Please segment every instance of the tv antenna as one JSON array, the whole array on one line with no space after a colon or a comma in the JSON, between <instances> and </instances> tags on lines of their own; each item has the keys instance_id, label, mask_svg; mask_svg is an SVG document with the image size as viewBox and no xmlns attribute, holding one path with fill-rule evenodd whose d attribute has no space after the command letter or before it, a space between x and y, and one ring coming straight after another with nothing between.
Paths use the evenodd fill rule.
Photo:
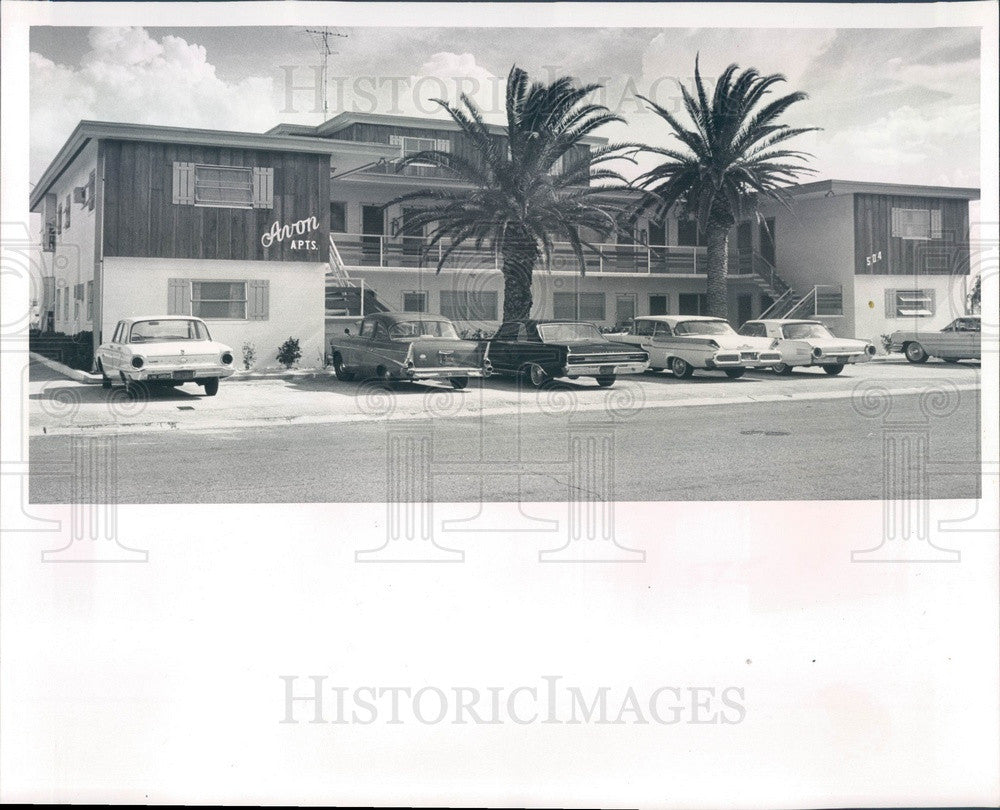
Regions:
<instances>
[{"instance_id":1,"label":"tv antenna","mask_svg":"<svg viewBox=\"0 0 1000 810\"><path fill-rule=\"evenodd\" d=\"M308 34L312 35L323 58L323 63L321 77L321 84L323 107L323 116L324 122L328 117L328 94L327 90L328 76L328 64L329 56L338 53L331 48L330 40L334 38L347 38L347 34L340 33L327 27L316 29L305 29Z\"/></svg>"}]
</instances>

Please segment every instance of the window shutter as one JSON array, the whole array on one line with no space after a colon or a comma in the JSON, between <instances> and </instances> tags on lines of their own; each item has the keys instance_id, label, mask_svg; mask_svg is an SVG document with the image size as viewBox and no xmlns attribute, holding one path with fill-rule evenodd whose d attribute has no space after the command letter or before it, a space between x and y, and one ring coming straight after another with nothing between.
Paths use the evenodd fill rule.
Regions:
<instances>
[{"instance_id":1,"label":"window shutter","mask_svg":"<svg viewBox=\"0 0 1000 810\"><path fill-rule=\"evenodd\" d=\"M890 318L896 318L896 300L897 290L893 289L885 289L885 317Z\"/></svg>"},{"instance_id":2,"label":"window shutter","mask_svg":"<svg viewBox=\"0 0 1000 810\"><path fill-rule=\"evenodd\" d=\"M933 239L938 239L942 238L942 213L940 209L930 211L930 237Z\"/></svg>"},{"instance_id":3,"label":"window shutter","mask_svg":"<svg viewBox=\"0 0 1000 810\"><path fill-rule=\"evenodd\" d=\"M61 235L62 231L62 223L63 219L62 210L62 204L61 202L57 204L56 227L56 233Z\"/></svg>"},{"instance_id":4,"label":"window shutter","mask_svg":"<svg viewBox=\"0 0 1000 810\"><path fill-rule=\"evenodd\" d=\"M443 152L451 152L449 139L436 139L435 142L435 150Z\"/></svg>"},{"instance_id":5,"label":"window shutter","mask_svg":"<svg viewBox=\"0 0 1000 810\"><path fill-rule=\"evenodd\" d=\"M195 201L194 194L194 163L173 162L173 203L183 205L193 205Z\"/></svg>"},{"instance_id":6,"label":"window shutter","mask_svg":"<svg viewBox=\"0 0 1000 810\"><path fill-rule=\"evenodd\" d=\"M403 144L402 136L398 135L389 135L389 144L393 146L397 146L401 148Z\"/></svg>"},{"instance_id":7,"label":"window shutter","mask_svg":"<svg viewBox=\"0 0 1000 810\"><path fill-rule=\"evenodd\" d=\"M273 208L273 188L274 168L254 167L253 174L253 207L270 209Z\"/></svg>"},{"instance_id":8,"label":"window shutter","mask_svg":"<svg viewBox=\"0 0 1000 810\"><path fill-rule=\"evenodd\" d=\"M168 280L168 315L191 315L190 294L190 281L187 279L180 279L172 278Z\"/></svg>"},{"instance_id":9,"label":"window shutter","mask_svg":"<svg viewBox=\"0 0 1000 810\"><path fill-rule=\"evenodd\" d=\"M96 186L96 170L90 172L87 190L87 204L89 210L93 210L95 206Z\"/></svg>"},{"instance_id":10,"label":"window shutter","mask_svg":"<svg viewBox=\"0 0 1000 810\"><path fill-rule=\"evenodd\" d=\"M65 228L68 230L71 224L71 212L72 208L71 199L71 195L67 193L65 200L64 210L65 220Z\"/></svg>"},{"instance_id":11,"label":"window shutter","mask_svg":"<svg viewBox=\"0 0 1000 810\"><path fill-rule=\"evenodd\" d=\"M247 316L249 320L268 320L269 312L269 280L251 280L248 282L247 307L248 311Z\"/></svg>"}]
</instances>

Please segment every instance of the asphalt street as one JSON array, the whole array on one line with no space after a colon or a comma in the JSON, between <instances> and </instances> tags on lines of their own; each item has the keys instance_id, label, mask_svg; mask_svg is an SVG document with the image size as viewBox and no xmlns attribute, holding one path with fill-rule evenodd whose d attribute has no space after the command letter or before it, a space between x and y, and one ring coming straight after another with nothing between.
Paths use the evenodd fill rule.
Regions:
<instances>
[{"instance_id":1,"label":"asphalt street","mask_svg":"<svg viewBox=\"0 0 1000 810\"><path fill-rule=\"evenodd\" d=\"M845 398L630 409L613 412L576 410L568 400L560 410L558 395L546 412L435 418L404 421L374 420L319 424L279 424L198 432L167 430L116 434L96 440L115 441L119 503L362 502L432 499L438 502L501 501L560 501L595 498L623 501L798 500L877 499L889 496L885 462L926 447L929 498L970 498L979 496L979 391L967 389L948 393L948 402L916 394L894 394L884 403ZM30 439L30 500L38 504L69 501L73 458L72 435L34 436Z\"/></svg>"}]
</instances>

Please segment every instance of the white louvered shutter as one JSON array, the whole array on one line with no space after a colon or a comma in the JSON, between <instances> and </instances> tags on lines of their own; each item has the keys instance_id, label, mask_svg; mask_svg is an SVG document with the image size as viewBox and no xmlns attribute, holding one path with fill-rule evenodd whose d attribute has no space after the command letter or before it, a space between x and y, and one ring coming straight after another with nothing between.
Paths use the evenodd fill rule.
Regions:
<instances>
[{"instance_id":1,"label":"white louvered shutter","mask_svg":"<svg viewBox=\"0 0 1000 810\"><path fill-rule=\"evenodd\" d=\"M193 205L195 201L194 186L195 163L173 162L173 191L172 200L174 204L187 205Z\"/></svg>"},{"instance_id":2,"label":"white louvered shutter","mask_svg":"<svg viewBox=\"0 0 1000 810\"><path fill-rule=\"evenodd\" d=\"M172 278L168 280L168 315L191 315L190 292L190 280L184 279Z\"/></svg>"},{"instance_id":3,"label":"white louvered shutter","mask_svg":"<svg viewBox=\"0 0 1000 810\"><path fill-rule=\"evenodd\" d=\"M269 314L269 280L250 280L247 284L247 316L249 320L268 320Z\"/></svg>"},{"instance_id":4,"label":"white louvered shutter","mask_svg":"<svg viewBox=\"0 0 1000 810\"><path fill-rule=\"evenodd\" d=\"M253 208L271 209L273 206L274 168L254 167L253 172Z\"/></svg>"}]
</instances>

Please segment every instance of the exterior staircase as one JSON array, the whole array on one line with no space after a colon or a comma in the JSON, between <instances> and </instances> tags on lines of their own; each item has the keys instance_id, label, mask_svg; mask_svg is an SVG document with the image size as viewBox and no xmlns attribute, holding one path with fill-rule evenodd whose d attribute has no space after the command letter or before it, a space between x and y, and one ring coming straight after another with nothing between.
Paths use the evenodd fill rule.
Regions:
<instances>
[{"instance_id":1,"label":"exterior staircase","mask_svg":"<svg viewBox=\"0 0 1000 810\"><path fill-rule=\"evenodd\" d=\"M330 250L330 258L326 275L325 296L325 311L328 318L346 317L351 318L362 317L368 313L389 311L391 309L380 301L375 290L365 286L364 281L350 278L332 235L329 242Z\"/></svg>"}]
</instances>

